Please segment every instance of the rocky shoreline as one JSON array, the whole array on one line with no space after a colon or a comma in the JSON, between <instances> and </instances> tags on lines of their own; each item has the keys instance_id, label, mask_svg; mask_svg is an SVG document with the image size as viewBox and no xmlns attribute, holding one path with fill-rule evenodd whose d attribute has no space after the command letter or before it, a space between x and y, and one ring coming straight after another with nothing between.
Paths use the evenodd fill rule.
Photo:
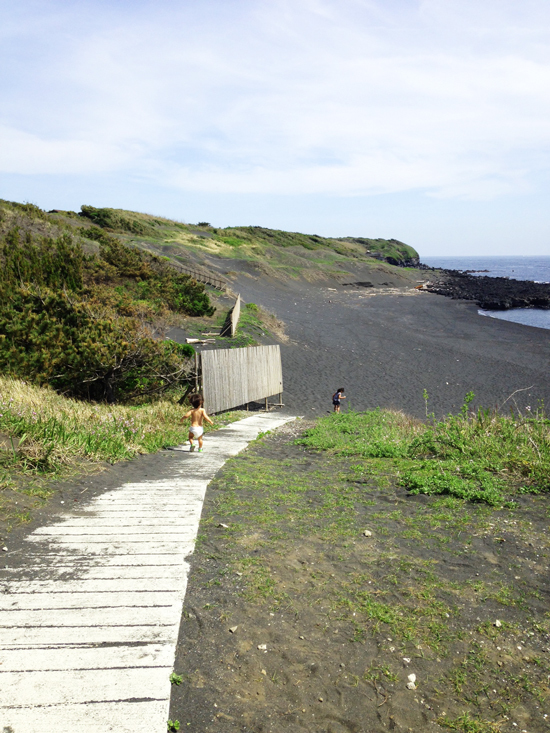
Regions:
<instances>
[{"instance_id":1,"label":"rocky shoreline","mask_svg":"<svg viewBox=\"0 0 550 733\"><path fill-rule=\"evenodd\" d=\"M443 274L424 286L425 290L454 299L475 301L479 307L488 310L507 310L513 308L535 308L550 309L550 284L518 280L501 277L476 276L455 270L438 270Z\"/></svg>"}]
</instances>

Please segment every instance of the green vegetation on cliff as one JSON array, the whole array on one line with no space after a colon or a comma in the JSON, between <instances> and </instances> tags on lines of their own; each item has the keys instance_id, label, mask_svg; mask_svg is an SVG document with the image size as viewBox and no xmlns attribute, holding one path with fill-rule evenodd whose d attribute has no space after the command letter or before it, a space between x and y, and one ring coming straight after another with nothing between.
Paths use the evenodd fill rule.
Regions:
<instances>
[{"instance_id":1,"label":"green vegetation on cliff","mask_svg":"<svg viewBox=\"0 0 550 733\"><path fill-rule=\"evenodd\" d=\"M35 207L1 202L0 210L0 371L5 374L30 380L80 398L109 401L135 399L160 392L184 379L193 353L192 348L154 338L156 325L171 314L210 316L214 311L203 285L178 272L163 259L128 246L98 228L74 229L49 220L48 216Z\"/></svg>"},{"instance_id":2,"label":"green vegetation on cliff","mask_svg":"<svg viewBox=\"0 0 550 733\"><path fill-rule=\"evenodd\" d=\"M129 239L139 246L149 247L172 257L181 258L209 255L226 258L250 260L273 266L308 268L313 264L327 264L343 260L385 261L393 265L415 265L418 261L418 253L411 247L395 239L350 237L334 238L270 229L259 226L216 228L206 222L193 225L129 211L83 206L80 215L105 230Z\"/></svg>"}]
</instances>

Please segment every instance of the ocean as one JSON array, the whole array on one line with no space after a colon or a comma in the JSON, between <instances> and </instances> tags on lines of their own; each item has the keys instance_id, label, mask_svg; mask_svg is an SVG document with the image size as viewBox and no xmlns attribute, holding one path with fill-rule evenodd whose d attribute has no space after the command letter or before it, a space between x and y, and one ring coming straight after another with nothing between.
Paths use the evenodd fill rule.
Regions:
<instances>
[{"instance_id":1,"label":"ocean","mask_svg":"<svg viewBox=\"0 0 550 733\"><path fill-rule=\"evenodd\" d=\"M519 280L527 280L538 282L550 283L550 256L513 257L509 256L489 257L480 256L474 257L421 257L421 262L431 267L460 270L475 270L470 274L497 277L507 277ZM517 308L504 311L488 311L479 309L479 315L491 317L546 329L550 329L550 310Z\"/></svg>"}]
</instances>

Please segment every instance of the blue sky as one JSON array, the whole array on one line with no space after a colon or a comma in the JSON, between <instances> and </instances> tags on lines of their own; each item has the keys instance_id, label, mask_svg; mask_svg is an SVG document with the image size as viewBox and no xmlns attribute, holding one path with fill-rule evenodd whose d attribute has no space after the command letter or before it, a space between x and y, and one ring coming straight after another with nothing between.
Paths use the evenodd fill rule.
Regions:
<instances>
[{"instance_id":1,"label":"blue sky","mask_svg":"<svg viewBox=\"0 0 550 733\"><path fill-rule=\"evenodd\" d=\"M44 208L79 209L82 204L128 208L192 222L207 220L218 226L253 224L334 236L395 237L415 246L422 255L550 254L549 191L550 145L550 4L545 0L284 0L114 0L21 1L0 6L0 198L33 202Z\"/></svg>"}]
</instances>

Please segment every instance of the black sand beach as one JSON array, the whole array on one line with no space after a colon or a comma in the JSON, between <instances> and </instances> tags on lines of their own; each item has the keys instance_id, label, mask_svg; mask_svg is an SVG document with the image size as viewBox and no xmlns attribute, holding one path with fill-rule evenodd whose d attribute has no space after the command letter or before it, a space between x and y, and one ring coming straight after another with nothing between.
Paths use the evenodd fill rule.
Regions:
<instances>
[{"instance_id":1,"label":"black sand beach","mask_svg":"<svg viewBox=\"0 0 550 733\"><path fill-rule=\"evenodd\" d=\"M474 304L416 290L411 283L400 282L388 283L399 287L363 288L344 287L337 282L320 285L240 277L235 286L246 302L255 302L273 312L285 322L289 342L282 345L285 409L308 417L331 410L330 397L338 387L345 386L348 406L356 410L393 406L419 417L425 416L424 389L429 393L429 410L439 416L459 409L467 392L473 391L476 396L473 406L534 408L541 400L550 405L548 371L550 364L550 335L549 331L479 316Z\"/></svg>"}]
</instances>

